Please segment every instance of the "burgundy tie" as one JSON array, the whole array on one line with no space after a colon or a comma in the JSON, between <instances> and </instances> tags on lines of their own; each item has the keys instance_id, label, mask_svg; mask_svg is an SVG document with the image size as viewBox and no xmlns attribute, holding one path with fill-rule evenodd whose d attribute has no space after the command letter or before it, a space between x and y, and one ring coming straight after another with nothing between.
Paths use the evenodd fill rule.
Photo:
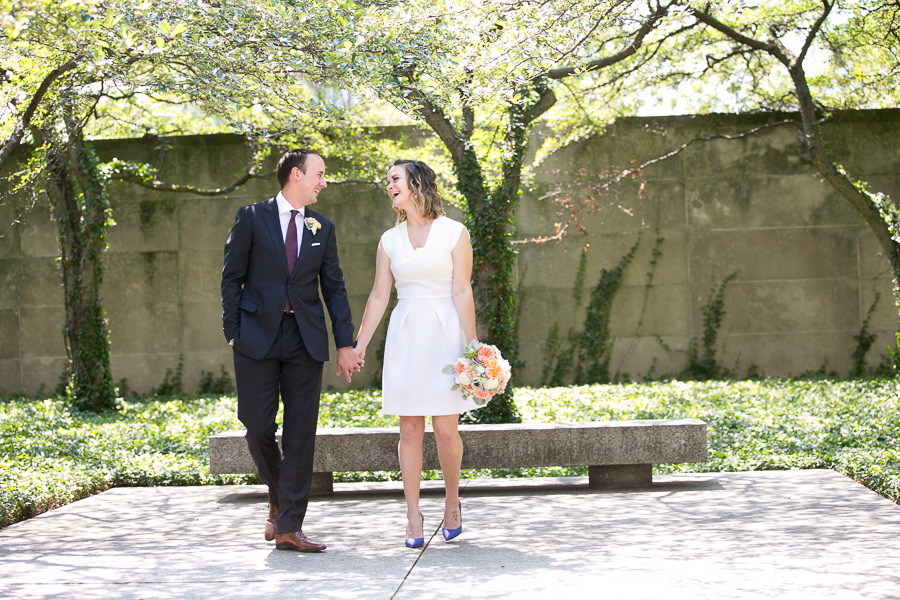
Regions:
<instances>
[{"instance_id":1,"label":"burgundy tie","mask_svg":"<svg viewBox=\"0 0 900 600\"><path fill-rule=\"evenodd\" d=\"M300 212L297 210L292 210L290 220L288 226L285 243L285 248L288 268L289 278L292 273L297 260L298 250L298 245L296 219L296 215ZM288 297L284 309L285 312L292 312L292 306Z\"/></svg>"}]
</instances>

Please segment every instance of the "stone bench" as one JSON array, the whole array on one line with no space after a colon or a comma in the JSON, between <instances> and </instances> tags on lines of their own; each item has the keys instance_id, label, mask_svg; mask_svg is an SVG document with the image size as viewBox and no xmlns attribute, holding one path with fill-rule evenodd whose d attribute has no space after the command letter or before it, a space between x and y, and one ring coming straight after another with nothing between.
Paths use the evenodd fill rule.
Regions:
<instances>
[{"instance_id":1,"label":"stone bench","mask_svg":"<svg viewBox=\"0 0 900 600\"><path fill-rule=\"evenodd\" d=\"M698 419L675 420L638 420L540 424L461 425L459 429L464 447L462 469L570 466L588 466L590 487L611 489L644 487L652 484L652 464L707 462L707 438L706 423ZM399 427L384 428L326 428L317 430L314 460L312 495L333 494L333 472L399 470L397 451ZM214 474L257 473L248 449L243 431L228 431L209 437L210 472ZM423 447L423 470L441 469L431 427L426 429Z\"/></svg>"}]
</instances>

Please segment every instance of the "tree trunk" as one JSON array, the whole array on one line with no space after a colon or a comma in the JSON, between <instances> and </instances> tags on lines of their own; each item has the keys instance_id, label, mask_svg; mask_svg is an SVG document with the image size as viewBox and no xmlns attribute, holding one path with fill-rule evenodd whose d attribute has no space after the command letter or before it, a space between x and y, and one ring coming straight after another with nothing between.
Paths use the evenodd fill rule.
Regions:
<instances>
[{"instance_id":1,"label":"tree trunk","mask_svg":"<svg viewBox=\"0 0 900 600\"><path fill-rule=\"evenodd\" d=\"M816 114L816 106L802 65L807 52L836 3L823 0L823 11L807 35L803 48L799 55L795 55L776 38L764 42L750 38L712 17L708 10L690 9L691 14L700 21L722 33L751 51L766 52L786 67L794 85L802 121L801 158L811 163L829 184L833 186L860 213L874 233L891 264L894 287L895 304L900 321L900 211L886 195L869 193L862 182L854 182L843 170L838 168L825 151ZM897 340L900 353L900 332L897 332Z\"/></svg>"},{"instance_id":2,"label":"tree trunk","mask_svg":"<svg viewBox=\"0 0 900 600\"><path fill-rule=\"evenodd\" d=\"M514 195L511 202L499 197L498 190L488 198L484 189L480 169L473 153L466 152L460 160L454 162L459 190L466 200L466 225L470 233L474 257L472 279L479 338L482 342L496 345L514 368L521 366L518 360L518 338L513 315L514 302L513 273L515 254L509 243L509 227L516 204ZM489 404L470 413L464 420L479 423L499 423L520 422L519 416L512 401L513 389L511 384L505 393L495 396Z\"/></svg>"},{"instance_id":3,"label":"tree trunk","mask_svg":"<svg viewBox=\"0 0 900 600\"><path fill-rule=\"evenodd\" d=\"M528 136L532 123L555 104L556 98L544 79L537 79L528 87L521 88L523 97L530 97L531 101L523 104L510 103L507 108L505 146L500 185L489 193L478 157L471 141L475 118L473 110L463 105L463 126L459 130L441 109L424 94L413 88L409 89L420 102L419 113L441 140L451 155L458 190L465 200L466 224L473 244L473 287L479 340L497 346L515 369L525 366L519 361L518 326L515 316L516 303L513 272L516 254L510 243L515 213L519 200L522 167L528 146ZM504 394L496 396L489 404L463 417L464 422L493 423L516 422L520 420L512 400L513 387L509 386Z\"/></svg>"},{"instance_id":4,"label":"tree trunk","mask_svg":"<svg viewBox=\"0 0 900 600\"><path fill-rule=\"evenodd\" d=\"M891 264L895 302L898 312L898 322L900 322L900 212L888 197L866 191L862 183L853 182L846 173L839 169L825 151L812 97L802 65L798 62L788 68L797 93L803 128L802 150L804 158L814 166L828 183L834 187L860 213L874 233Z\"/></svg>"},{"instance_id":5,"label":"tree trunk","mask_svg":"<svg viewBox=\"0 0 900 600\"><path fill-rule=\"evenodd\" d=\"M77 408L85 410L115 409L115 396L110 369L109 337L100 292L104 271L102 254L106 247L106 230L111 222L109 205L104 182L99 175L93 150L85 146L79 132L70 133L69 143L58 146L59 150L50 157L47 189L58 228L59 262L65 293L65 320L63 332L68 357L66 394Z\"/></svg>"},{"instance_id":6,"label":"tree trunk","mask_svg":"<svg viewBox=\"0 0 900 600\"><path fill-rule=\"evenodd\" d=\"M509 108L506 137L506 155L502 167L502 181L487 198L481 186L472 184L483 180L480 175L475 181L465 180L466 168L457 164L457 176L460 192L467 196L467 226L472 236L474 253L473 276L476 311L486 330L481 336L482 341L498 346L514 368L521 368L525 365L519 360L518 325L515 316L516 298L513 273L516 255L510 243L515 213L519 203L522 164L527 150L527 137L531 121L525 107L512 104ZM512 400L513 390L511 385L505 393L496 397L485 407L474 411L473 418L481 423L518 422L519 418ZM465 194L475 192L472 197Z\"/></svg>"}]
</instances>

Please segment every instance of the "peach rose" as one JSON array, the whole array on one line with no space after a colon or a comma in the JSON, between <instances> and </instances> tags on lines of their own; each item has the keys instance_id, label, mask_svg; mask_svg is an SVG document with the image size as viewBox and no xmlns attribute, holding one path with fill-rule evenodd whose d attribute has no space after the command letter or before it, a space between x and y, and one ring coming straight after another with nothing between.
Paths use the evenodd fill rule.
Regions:
<instances>
[{"instance_id":1,"label":"peach rose","mask_svg":"<svg viewBox=\"0 0 900 600\"><path fill-rule=\"evenodd\" d=\"M494 352L490 347L486 346L482 346L478 351L477 356L477 360L483 364L489 359L494 358Z\"/></svg>"},{"instance_id":2,"label":"peach rose","mask_svg":"<svg viewBox=\"0 0 900 600\"><path fill-rule=\"evenodd\" d=\"M454 366L454 370L457 374L461 373L465 371L466 367L463 361L458 361Z\"/></svg>"},{"instance_id":3,"label":"peach rose","mask_svg":"<svg viewBox=\"0 0 900 600\"><path fill-rule=\"evenodd\" d=\"M502 377L503 373L502 369L498 366L494 365L495 366L488 366L486 370L486 375L492 379L498 380Z\"/></svg>"}]
</instances>

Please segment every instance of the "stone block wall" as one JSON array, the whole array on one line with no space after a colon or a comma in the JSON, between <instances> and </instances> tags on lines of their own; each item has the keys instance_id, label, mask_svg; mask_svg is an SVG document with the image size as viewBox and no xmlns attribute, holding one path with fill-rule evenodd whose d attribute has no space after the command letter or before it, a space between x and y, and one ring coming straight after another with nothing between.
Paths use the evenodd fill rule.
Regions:
<instances>
[{"instance_id":1,"label":"stone block wall","mask_svg":"<svg viewBox=\"0 0 900 600\"><path fill-rule=\"evenodd\" d=\"M585 218L590 236L569 235L570 255L564 259L555 246L524 246L520 254L519 271L525 271L521 340L524 358L531 365L541 365L548 324L559 318L561 332L583 328L589 286L596 284L601 269L614 267L644 230L640 247L627 272L612 309L612 327L616 340L611 369L638 379L648 373L656 358L655 375L678 372L685 364L684 354L666 351L654 336L659 335L672 349L684 349L703 334L702 308L712 285L736 270L738 274L725 293L725 316L717 346L724 365L743 376L752 364L765 375L789 376L826 367L845 375L851 369L855 340L877 292L881 297L868 327L879 335L867 359L877 365L898 328L888 264L870 229L845 199L819 177L812 167L800 163L797 129L783 125L745 138L694 143L686 151L644 170L645 191L641 199L636 192L637 181L628 180L598 213ZM767 122L767 117L727 115L619 120L603 137L586 140L555 153L540 169L533 192L524 200L519 216L519 233L523 238L550 230L561 218L557 207L533 200L559 187L566 174L581 168L598 173L613 165L623 168L663 154L696 137L710 133L737 134ZM841 112L823 128L832 156L857 178L870 182L871 188L900 200L900 179L898 175L900 110ZM590 242L584 301L577 307L572 296L579 246ZM646 287L656 229L664 239L651 288ZM768 117L771 123L785 116Z\"/></svg>"},{"instance_id":2,"label":"stone block wall","mask_svg":"<svg viewBox=\"0 0 900 600\"><path fill-rule=\"evenodd\" d=\"M641 243L612 306L612 329L616 339L611 369L639 380L656 361L655 374L679 371L685 355L664 350L656 336L677 350L703 334L702 308L712 283L738 270L724 297L726 313L718 344L725 365L744 375L751 364L767 375L793 375L816 370L827 360L828 368L847 374L859 329L877 293L882 295L869 327L880 335L868 361L876 364L897 328L888 263L862 218L808 166L800 163L796 129L779 126L742 139L698 142L676 156L647 168L639 179L625 181L600 202L601 210L583 217L589 236L573 232L566 238L568 253L556 244L520 244L516 273L522 285L520 336L524 368L516 379L520 384L539 385L548 330L558 320L561 333L582 328L591 291L602 269L613 267L641 235ZM130 389L144 393L161 383L165 372L183 360L185 391L196 391L203 370L217 372L221 363L231 372L231 353L222 335L219 288L224 242L238 206L271 197L278 189L273 178L255 179L236 192L220 198L157 192L126 183L109 186L114 214L103 294L109 320L114 378L126 378ZM0 390L4 393L51 391L56 384L66 359L62 338L63 294L56 265L56 228L45 205L37 205L10 229L16 207L0 208L5 235L0 240ZM562 215L547 197L554 189L575 196L600 173L650 159L705 133L738 133L759 125L765 117L716 115L620 120L602 136L577 142L555 153L538 168L518 210L517 238L550 234ZM381 232L395 223L385 192L372 185L330 184L314 208L336 222L340 252L355 321L358 325L373 278L375 249ZM831 154L855 176L900 199L900 176L897 171L900 110L840 112L825 128ZM165 155L162 180L208 187L227 185L242 169L247 155L239 136L178 137ZM98 142L100 156L155 162L160 152L146 139ZM589 242L583 301L577 307L572 292L581 245ZM663 238L651 288L646 285L657 229ZM373 343L369 372L355 377L353 387L368 387L375 360ZM328 364L323 385L346 388Z\"/></svg>"}]
</instances>

